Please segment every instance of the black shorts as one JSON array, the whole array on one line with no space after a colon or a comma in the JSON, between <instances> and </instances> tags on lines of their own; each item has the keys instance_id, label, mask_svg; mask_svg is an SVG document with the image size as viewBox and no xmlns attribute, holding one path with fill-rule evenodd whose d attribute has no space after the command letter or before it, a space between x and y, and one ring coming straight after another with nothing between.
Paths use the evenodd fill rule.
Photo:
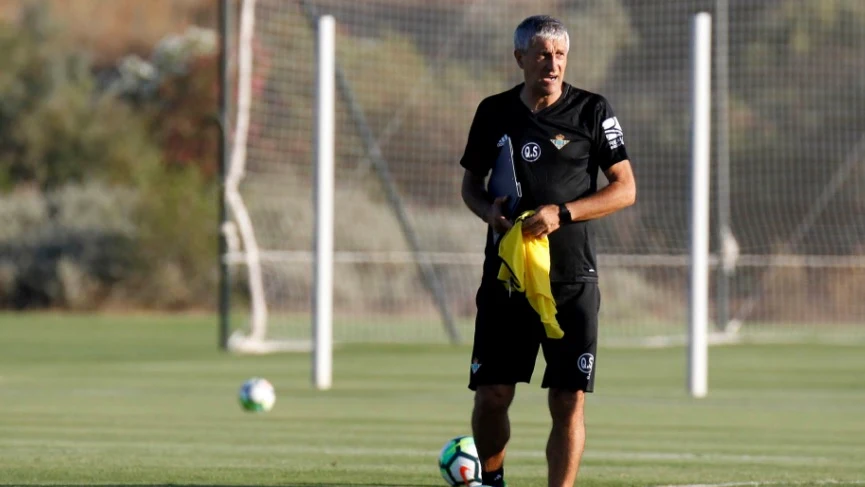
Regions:
<instances>
[{"instance_id":1,"label":"black shorts","mask_svg":"<svg viewBox=\"0 0 865 487\"><path fill-rule=\"evenodd\" d=\"M469 385L472 391L480 385L510 385L531 380L539 349L541 346L547 364L542 383L542 388L557 388L574 391L592 392L595 376L600 295L597 283L583 283L553 284L552 289L556 302L558 323L564 332L564 337L557 339L547 338L539 316L522 293L509 292L501 282L489 280L482 283L476 296L477 310Z\"/></svg>"}]
</instances>

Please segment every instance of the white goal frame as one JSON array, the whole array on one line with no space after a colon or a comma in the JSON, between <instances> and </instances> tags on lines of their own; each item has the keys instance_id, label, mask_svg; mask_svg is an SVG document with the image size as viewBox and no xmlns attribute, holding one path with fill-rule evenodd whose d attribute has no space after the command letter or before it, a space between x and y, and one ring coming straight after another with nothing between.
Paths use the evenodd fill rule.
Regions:
<instances>
[{"instance_id":1,"label":"white goal frame","mask_svg":"<svg viewBox=\"0 0 865 487\"><path fill-rule=\"evenodd\" d=\"M314 348L309 341L274 340L267 337L268 313L261 262L261 253L250 216L239 189L245 174L247 141L250 119L253 70L253 40L255 29L255 12L256 0L243 0L240 15L238 43L237 117L233 133L228 172L225 183L225 198L234 220L223 224L222 230L228 244L228 255L223 256L229 263L242 264L247 267L250 297L250 315L248 331L235 330L228 338L227 347L231 352L256 354L291 351L308 352ZM328 372L329 368L321 370Z\"/></svg>"},{"instance_id":2,"label":"white goal frame","mask_svg":"<svg viewBox=\"0 0 865 487\"><path fill-rule=\"evenodd\" d=\"M318 389L332 388L333 336L333 260L345 259L345 252L335 254L333 227L334 208L335 56L335 21L330 15L317 18L316 58L318 62L315 112L315 175L313 185L315 208L313 252L282 252L277 257L261 251L249 213L239 190L245 175L250 114L252 106L253 52L256 0L243 0L241 5L237 49L237 109L225 189L225 198L233 219L222 227L228 246L228 254L222 257L229 263L244 265L247 269L250 300L250 315L247 330L231 333L227 344L230 351L240 353L266 353L292 351L311 352L311 383ZM690 256L687 265L690 271L689 301L690 307L687 332L688 354L688 391L695 397L706 396L708 388L708 344L719 337L709 335L708 303L710 258L709 253L710 164L711 34L712 16L706 12L693 17L692 55L693 65L692 173L690 235L691 239ZM310 326L313 340L274 340L268 336L268 307L261 261L289 259L310 259L314 274L313 300ZM414 261L418 255L399 256ZM449 263L455 256L445 256ZM388 262L395 257L388 254Z\"/></svg>"}]
</instances>

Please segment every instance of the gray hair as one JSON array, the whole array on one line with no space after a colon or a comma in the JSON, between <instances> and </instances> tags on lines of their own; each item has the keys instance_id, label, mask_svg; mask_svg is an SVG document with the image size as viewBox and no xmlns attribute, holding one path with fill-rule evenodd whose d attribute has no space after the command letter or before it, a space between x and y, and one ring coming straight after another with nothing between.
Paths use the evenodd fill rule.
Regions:
<instances>
[{"instance_id":1,"label":"gray hair","mask_svg":"<svg viewBox=\"0 0 865 487\"><path fill-rule=\"evenodd\" d=\"M514 33L514 49L521 52L526 52L531 45L534 39L538 38L544 40L553 40L564 39L566 49L569 49L569 36L567 30L562 22L550 16L544 15L536 15L527 18L518 25Z\"/></svg>"}]
</instances>

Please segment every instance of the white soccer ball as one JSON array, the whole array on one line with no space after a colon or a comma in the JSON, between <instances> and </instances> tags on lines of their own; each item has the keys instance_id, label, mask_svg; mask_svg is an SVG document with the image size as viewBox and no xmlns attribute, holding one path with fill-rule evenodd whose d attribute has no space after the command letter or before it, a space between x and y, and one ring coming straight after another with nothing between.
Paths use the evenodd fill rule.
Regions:
<instances>
[{"instance_id":1,"label":"white soccer ball","mask_svg":"<svg viewBox=\"0 0 865 487\"><path fill-rule=\"evenodd\" d=\"M441 474L447 484L453 487L478 487L482 485L480 460L478 456L473 436L460 436L447 441L440 453L438 461Z\"/></svg>"},{"instance_id":2,"label":"white soccer ball","mask_svg":"<svg viewBox=\"0 0 865 487\"><path fill-rule=\"evenodd\" d=\"M261 378L256 377L246 380L242 385L238 394L239 402L244 410L252 412L266 412L272 409L276 399L274 387L268 380Z\"/></svg>"}]
</instances>

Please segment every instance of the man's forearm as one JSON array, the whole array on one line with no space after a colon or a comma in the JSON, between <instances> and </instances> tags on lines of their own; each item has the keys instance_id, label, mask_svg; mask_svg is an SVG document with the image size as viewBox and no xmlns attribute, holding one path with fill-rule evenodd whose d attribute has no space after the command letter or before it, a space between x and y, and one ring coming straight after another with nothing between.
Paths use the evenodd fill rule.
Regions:
<instances>
[{"instance_id":1,"label":"man's forearm","mask_svg":"<svg viewBox=\"0 0 865 487\"><path fill-rule=\"evenodd\" d=\"M635 200L635 192L633 186L619 181L612 182L599 191L587 197L566 203L574 221L582 221L600 218L632 205Z\"/></svg>"},{"instance_id":2,"label":"man's forearm","mask_svg":"<svg viewBox=\"0 0 865 487\"><path fill-rule=\"evenodd\" d=\"M479 183L468 178L463 181L462 190L462 198L468 208L480 218L486 222L491 205L491 199L489 195L483 188L483 182Z\"/></svg>"}]
</instances>

